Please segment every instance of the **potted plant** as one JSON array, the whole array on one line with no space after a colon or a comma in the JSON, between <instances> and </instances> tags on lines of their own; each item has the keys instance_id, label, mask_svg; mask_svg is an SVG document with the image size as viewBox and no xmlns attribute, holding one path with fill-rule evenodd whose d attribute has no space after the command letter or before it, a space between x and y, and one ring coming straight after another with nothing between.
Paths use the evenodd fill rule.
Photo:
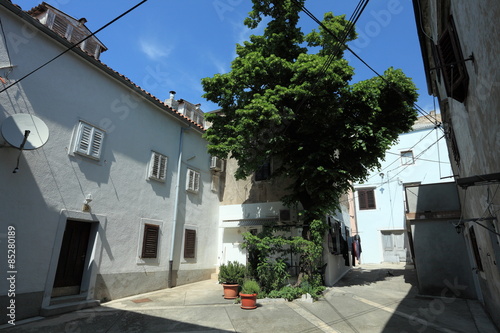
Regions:
<instances>
[{"instance_id":1,"label":"potted plant","mask_svg":"<svg viewBox=\"0 0 500 333\"><path fill-rule=\"evenodd\" d=\"M254 309L258 306L256 305L257 295L260 291L260 287L256 280L251 279L249 280L245 280L242 286L241 293L240 291L241 304L241 308L244 309Z\"/></svg>"},{"instance_id":2,"label":"potted plant","mask_svg":"<svg viewBox=\"0 0 500 333\"><path fill-rule=\"evenodd\" d=\"M235 261L230 261L226 264L220 265L219 270L218 279L219 283L223 285L224 291L224 299L234 299L238 297L238 293L239 287L243 281L246 269L245 265Z\"/></svg>"}]
</instances>

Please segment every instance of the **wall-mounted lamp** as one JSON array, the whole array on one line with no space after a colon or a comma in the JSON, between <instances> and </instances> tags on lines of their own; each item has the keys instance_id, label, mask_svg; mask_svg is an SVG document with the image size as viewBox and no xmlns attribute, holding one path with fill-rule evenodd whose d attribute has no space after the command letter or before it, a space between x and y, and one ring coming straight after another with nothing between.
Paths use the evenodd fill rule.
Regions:
<instances>
[{"instance_id":1,"label":"wall-mounted lamp","mask_svg":"<svg viewBox=\"0 0 500 333\"><path fill-rule=\"evenodd\" d=\"M88 194L85 199L85 200L83 204L82 211L85 212L90 212L91 210L91 206L90 208L89 204L92 200L92 195L90 194Z\"/></svg>"}]
</instances>

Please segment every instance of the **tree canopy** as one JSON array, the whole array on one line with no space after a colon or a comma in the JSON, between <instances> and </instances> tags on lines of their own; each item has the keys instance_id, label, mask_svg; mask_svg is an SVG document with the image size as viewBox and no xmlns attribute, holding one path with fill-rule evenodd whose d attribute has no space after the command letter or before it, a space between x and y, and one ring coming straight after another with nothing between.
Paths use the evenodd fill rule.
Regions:
<instances>
[{"instance_id":1,"label":"tree canopy","mask_svg":"<svg viewBox=\"0 0 500 333\"><path fill-rule=\"evenodd\" d=\"M269 22L262 35L253 35L241 45L236 46L237 57L232 62L230 72L203 79L204 97L220 106L221 111L205 115L212 125L205 133L210 153L221 158L234 158L238 161L237 179L246 178L271 158L278 163L272 176L285 177L291 181L289 194L282 200L287 204L301 203L308 221L338 207L338 198L350 188L351 183L364 180L370 169L380 166L379 161L401 133L409 131L416 118L413 103L417 100L416 86L401 70L389 68L383 74L361 82L351 83L355 71L342 56L348 42L356 38L355 32L346 33L349 22L342 16L326 13L322 22L324 26L307 34L303 33L298 25L300 8L296 3L303 4L305 0L253 0L253 8L244 23L253 30L265 16Z\"/></svg>"}]
</instances>

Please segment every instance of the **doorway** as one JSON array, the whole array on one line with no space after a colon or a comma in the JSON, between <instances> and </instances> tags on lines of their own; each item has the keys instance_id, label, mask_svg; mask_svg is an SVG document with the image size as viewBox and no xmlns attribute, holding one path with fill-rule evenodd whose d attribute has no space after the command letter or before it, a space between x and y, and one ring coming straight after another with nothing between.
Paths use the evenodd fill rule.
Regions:
<instances>
[{"instance_id":1,"label":"doorway","mask_svg":"<svg viewBox=\"0 0 500 333\"><path fill-rule=\"evenodd\" d=\"M71 220L67 220L63 237L53 288L52 297L72 295L79 294L86 263L89 240L92 223Z\"/></svg>"},{"instance_id":2,"label":"doorway","mask_svg":"<svg viewBox=\"0 0 500 333\"><path fill-rule=\"evenodd\" d=\"M404 230L381 230L382 237L383 257L384 262L407 262L407 247L406 234Z\"/></svg>"}]
</instances>

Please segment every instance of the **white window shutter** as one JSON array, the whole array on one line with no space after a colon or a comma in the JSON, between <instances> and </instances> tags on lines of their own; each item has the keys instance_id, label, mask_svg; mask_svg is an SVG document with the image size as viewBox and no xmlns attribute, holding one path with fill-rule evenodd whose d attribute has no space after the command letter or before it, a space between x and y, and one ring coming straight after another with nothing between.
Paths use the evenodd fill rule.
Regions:
<instances>
[{"instance_id":1,"label":"white window shutter","mask_svg":"<svg viewBox=\"0 0 500 333\"><path fill-rule=\"evenodd\" d=\"M161 154L154 152L152 152L151 160L150 163L150 167L149 178L158 179L156 180L164 181L166 177L166 175L167 157Z\"/></svg>"},{"instance_id":2,"label":"white window shutter","mask_svg":"<svg viewBox=\"0 0 500 333\"><path fill-rule=\"evenodd\" d=\"M194 191L197 192L199 191L200 181L200 173L196 172L194 172L195 175L194 176L195 180L194 178Z\"/></svg>"},{"instance_id":3,"label":"white window shutter","mask_svg":"<svg viewBox=\"0 0 500 333\"><path fill-rule=\"evenodd\" d=\"M186 185L186 189L189 191L197 193L199 191L200 183L200 173L193 170L192 169L188 169Z\"/></svg>"},{"instance_id":4,"label":"white window shutter","mask_svg":"<svg viewBox=\"0 0 500 333\"><path fill-rule=\"evenodd\" d=\"M101 154L102 148L102 144L104 136L104 132L101 131L93 127L92 143L90 147L90 151L89 155L97 159L99 159Z\"/></svg>"},{"instance_id":5,"label":"white window shutter","mask_svg":"<svg viewBox=\"0 0 500 333\"><path fill-rule=\"evenodd\" d=\"M80 122L75 143L74 152L91 157L95 159L99 159L101 154L103 141L104 137L104 132L86 123Z\"/></svg>"},{"instance_id":6,"label":"white window shutter","mask_svg":"<svg viewBox=\"0 0 500 333\"><path fill-rule=\"evenodd\" d=\"M89 148L91 144L92 132L92 127L86 124L82 123L80 123L78 135L76 145L76 151L83 154L88 155L89 151Z\"/></svg>"}]
</instances>

